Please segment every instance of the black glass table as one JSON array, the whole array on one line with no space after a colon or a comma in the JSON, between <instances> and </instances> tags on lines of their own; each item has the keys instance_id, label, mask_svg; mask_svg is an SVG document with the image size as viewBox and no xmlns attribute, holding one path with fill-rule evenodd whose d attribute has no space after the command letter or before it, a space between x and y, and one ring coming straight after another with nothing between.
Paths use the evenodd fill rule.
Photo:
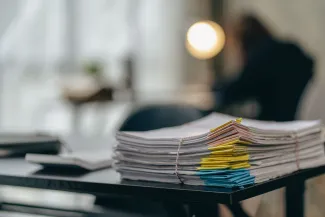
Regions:
<instances>
[{"instance_id":1,"label":"black glass table","mask_svg":"<svg viewBox=\"0 0 325 217\"><path fill-rule=\"evenodd\" d=\"M231 189L211 187L181 185L139 181L132 181L120 180L119 174L112 169L105 169L89 173L81 172L44 170L41 166L29 164L22 159L0 159L0 185L6 185L55 190L92 194L96 196L109 196L116 195L128 196L141 199L142 198L160 201L174 201L188 203L203 202L207 204L214 204L218 203L231 205L239 202L243 200L257 196L286 186L286 210L287 216L303 216L304 208L303 209L304 195L304 182L308 179L325 173L325 166L312 169L303 170L259 184L257 184L240 189Z\"/></svg>"}]
</instances>

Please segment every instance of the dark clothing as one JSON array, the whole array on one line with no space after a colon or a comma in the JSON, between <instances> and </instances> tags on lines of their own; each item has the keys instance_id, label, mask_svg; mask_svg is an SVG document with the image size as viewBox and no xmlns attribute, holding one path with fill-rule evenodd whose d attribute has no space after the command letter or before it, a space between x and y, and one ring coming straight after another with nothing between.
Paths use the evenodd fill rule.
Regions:
<instances>
[{"instance_id":1,"label":"dark clothing","mask_svg":"<svg viewBox=\"0 0 325 217\"><path fill-rule=\"evenodd\" d=\"M223 105L228 105L241 100L254 99L259 103L261 110L257 119L263 120L286 121L294 120L299 102L302 94L308 82L312 78L313 72L313 63L312 59L304 54L300 48L291 43L286 43L267 38L248 54L246 63L240 76L237 80L222 88L221 93Z\"/></svg>"}]
</instances>

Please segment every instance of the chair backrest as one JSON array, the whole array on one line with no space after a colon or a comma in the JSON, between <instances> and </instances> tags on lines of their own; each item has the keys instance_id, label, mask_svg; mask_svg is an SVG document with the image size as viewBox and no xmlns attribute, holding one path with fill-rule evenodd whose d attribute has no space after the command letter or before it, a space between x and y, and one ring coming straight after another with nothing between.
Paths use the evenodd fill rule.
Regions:
<instances>
[{"instance_id":1,"label":"chair backrest","mask_svg":"<svg viewBox=\"0 0 325 217\"><path fill-rule=\"evenodd\" d=\"M169 127L181 125L198 119L203 117L203 113L199 110L195 108L189 106L183 105L152 105L146 106L137 109L129 115L120 128L121 131L144 131L157 129L165 127Z\"/></svg>"}]
</instances>

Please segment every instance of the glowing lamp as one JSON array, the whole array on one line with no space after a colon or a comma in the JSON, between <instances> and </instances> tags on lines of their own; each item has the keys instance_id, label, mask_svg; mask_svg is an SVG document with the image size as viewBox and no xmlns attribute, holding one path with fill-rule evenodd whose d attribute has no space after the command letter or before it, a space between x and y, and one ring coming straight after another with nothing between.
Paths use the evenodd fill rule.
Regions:
<instances>
[{"instance_id":1,"label":"glowing lamp","mask_svg":"<svg viewBox=\"0 0 325 217\"><path fill-rule=\"evenodd\" d=\"M217 55L221 51L224 46L225 42L225 34L221 26L214 22L210 21L202 21L195 23L188 29L186 41L186 47L189 53L196 58L201 59L208 59L213 57Z\"/></svg>"}]
</instances>

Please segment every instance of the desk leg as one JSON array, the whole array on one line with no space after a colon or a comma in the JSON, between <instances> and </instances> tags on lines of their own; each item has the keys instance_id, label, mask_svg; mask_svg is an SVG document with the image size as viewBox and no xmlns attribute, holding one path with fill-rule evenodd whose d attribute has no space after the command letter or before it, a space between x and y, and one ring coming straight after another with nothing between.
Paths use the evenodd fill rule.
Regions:
<instances>
[{"instance_id":1,"label":"desk leg","mask_svg":"<svg viewBox=\"0 0 325 217\"><path fill-rule=\"evenodd\" d=\"M190 216L201 217L219 217L219 207L217 203L213 204L199 203L191 203L190 205L189 203L190 212Z\"/></svg>"},{"instance_id":2,"label":"desk leg","mask_svg":"<svg viewBox=\"0 0 325 217\"><path fill-rule=\"evenodd\" d=\"M243 209L240 203L235 203L231 205L227 205L227 206L232 213L234 217L249 217L249 216Z\"/></svg>"},{"instance_id":3,"label":"desk leg","mask_svg":"<svg viewBox=\"0 0 325 217\"><path fill-rule=\"evenodd\" d=\"M186 217L187 215L186 213L184 204L175 202L164 202L163 205L167 213L168 217Z\"/></svg>"},{"instance_id":4,"label":"desk leg","mask_svg":"<svg viewBox=\"0 0 325 217\"><path fill-rule=\"evenodd\" d=\"M286 186L286 194L285 192L286 198L286 216L289 217L304 217L304 199L305 185L304 181L298 180L294 182L293 182Z\"/></svg>"}]
</instances>

